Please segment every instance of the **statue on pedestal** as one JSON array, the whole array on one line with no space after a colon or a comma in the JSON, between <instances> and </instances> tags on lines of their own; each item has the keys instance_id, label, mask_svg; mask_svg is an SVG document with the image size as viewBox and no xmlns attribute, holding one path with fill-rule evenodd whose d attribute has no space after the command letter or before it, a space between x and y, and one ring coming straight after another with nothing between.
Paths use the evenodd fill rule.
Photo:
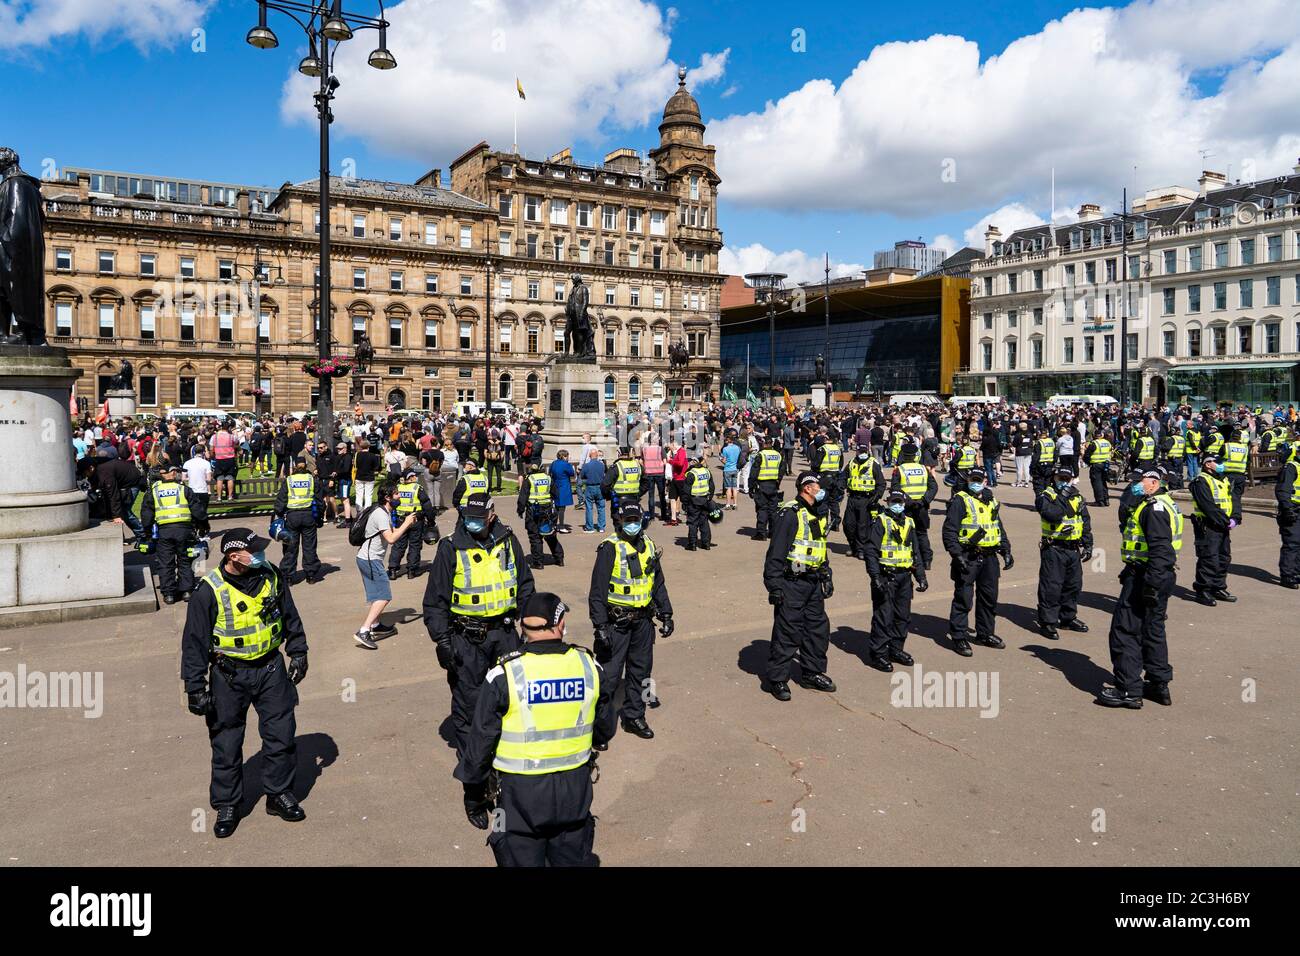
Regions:
<instances>
[{"instance_id":1,"label":"statue on pedestal","mask_svg":"<svg viewBox=\"0 0 1300 956\"><path fill-rule=\"evenodd\" d=\"M108 386L110 390L124 390L128 391L133 390L133 367L129 359L123 359L122 364L119 370L111 379Z\"/></svg>"},{"instance_id":2,"label":"statue on pedestal","mask_svg":"<svg viewBox=\"0 0 1300 956\"><path fill-rule=\"evenodd\" d=\"M669 347L670 374L677 375L683 374L686 370L689 362L689 351L680 338Z\"/></svg>"},{"instance_id":3,"label":"statue on pedestal","mask_svg":"<svg viewBox=\"0 0 1300 956\"><path fill-rule=\"evenodd\" d=\"M575 273L571 277L572 284L566 302L566 323L564 335L565 353L581 360L595 362L596 356L594 335L588 314L589 290L583 283L581 276Z\"/></svg>"},{"instance_id":4,"label":"statue on pedestal","mask_svg":"<svg viewBox=\"0 0 1300 956\"><path fill-rule=\"evenodd\" d=\"M359 374L368 373L374 357L374 350L370 338L366 333L362 333L355 350L354 371Z\"/></svg>"},{"instance_id":5,"label":"statue on pedestal","mask_svg":"<svg viewBox=\"0 0 1300 956\"><path fill-rule=\"evenodd\" d=\"M47 346L44 313L44 208L38 180L22 171L17 153L8 147L0 147L0 345ZM11 335L11 324L17 328Z\"/></svg>"}]
</instances>

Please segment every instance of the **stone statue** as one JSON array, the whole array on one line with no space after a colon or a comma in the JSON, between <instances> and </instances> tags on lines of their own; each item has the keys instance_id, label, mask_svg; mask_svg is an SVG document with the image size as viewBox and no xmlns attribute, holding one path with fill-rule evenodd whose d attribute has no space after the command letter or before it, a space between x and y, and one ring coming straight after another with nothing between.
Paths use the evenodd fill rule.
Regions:
<instances>
[{"instance_id":1,"label":"stone statue","mask_svg":"<svg viewBox=\"0 0 1300 956\"><path fill-rule=\"evenodd\" d=\"M566 323L564 335L565 353L583 360L595 361L596 355L594 334L588 314L589 290L583 283L581 276L575 273L571 277L572 284L566 302Z\"/></svg>"},{"instance_id":2,"label":"stone statue","mask_svg":"<svg viewBox=\"0 0 1300 956\"><path fill-rule=\"evenodd\" d=\"M109 383L109 389L114 390L133 390L133 367L129 359L124 358L120 369L112 378Z\"/></svg>"},{"instance_id":3,"label":"stone statue","mask_svg":"<svg viewBox=\"0 0 1300 956\"><path fill-rule=\"evenodd\" d=\"M46 346L44 310L44 208L39 181L21 170L17 153L9 148L0 146L0 345ZM11 322L17 330L10 335Z\"/></svg>"},{"instance_id":4,"label":"stone statue","mask_svg":"<svg viewBox=\"0 0 1300 956\"><path fill-rule=\"evenodd\" d=\"M669 348L670 370L670 374L682 374L686 369L689 362L689 351L680 338Z\"/></svg>"},{"instance_id":5,"label":"stone statue","mask_svg":"<svg viewBox=\"0 0 1300 956\"><path fill-rule=\"evenodd\" d=\"M825 380L825 362L822 355L818 354L815 360L815 380L817 384L824 384Z\"/></svg>"},{"instance_id":6,"label":"stone statue","mask_svg":"<svg viewBox=\"0 0 1300 956\"><path fill-rule=\"evenodd\" d=\"M374 353L373 345L367 334L363 333L355 349L354 371L358 373L367 373L373 361Z\"/></svg>"}]
</instances>

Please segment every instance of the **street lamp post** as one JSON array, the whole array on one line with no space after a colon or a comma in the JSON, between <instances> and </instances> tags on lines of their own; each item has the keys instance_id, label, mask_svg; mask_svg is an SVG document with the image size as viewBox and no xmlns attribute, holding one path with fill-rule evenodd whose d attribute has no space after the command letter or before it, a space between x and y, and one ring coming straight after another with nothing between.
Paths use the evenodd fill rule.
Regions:
<instances>
[{"instance_id":1,"label":"street lamp post","mask_svg":"<svg viewBox=\"0 0 1300 956\"><path fill-rule=\"evenodd\" d=\"M265 264L261 258L260 246L254 246L254 261L251 267L237 264L236 269L251 268L250 296L254 322L254 359L255 363L254 374L254 414L259 417L262 413L262 395L258 393L261 389L261 277ZM273 285L282 286L286 284L281 266L276 266L276 277L271 280ZM268 279L270 275L268 267Z\"/></svg>"},{"instance_id":2,"label":"street lamp post","mask_svg":"<svg viewBox=\"0 0 1300 956\"><path fill-rule=\"evenodd\" d=\"M490 239L485 230L485 281L486 287L485 328L485 355L486 399L484 407L484 418L491 419L492 394L493 390L492 385L491 362L493 328L492 323L492 282L493 261L491 256Z\"/></svg>"},{"instance_id":3,"label":"street lamp post","mask_svg":"<svg viewBox=\"0 0 1300 956\"><path fill-rule=\"evenodd\" d=\"M783 281L787 278L787 274L774 272L757 272L744 275L756 291L765 289L769 308L769 380L767 386L768 397L767 404L771 405L774 400L775 372L775 307L777 294L782 288Z\"/></svg>"},{"instance_id":4,"label":"street lamp post","mask_svg":"<svg viewBox=\"0 0 1300 956\"><path fill-rule=\"evenodd\" d=\"M317 331L318 357L323 361L329 358L332 320L331 299L329 189L329 126L333 119L330 102L340 84L333 72L333 57L341 43L352 38L357 30L379 30L378 47L369 55L368 62L371 67L382 70L395 69L396 61L386 44L386 33L389 23L384 17L383 2L379 0L379 17L372 17L344 12L341 0L333 0L329 3L297 0L258 0L259 21L245 38L249 44L260 49L272 49L278 46L278 39L267 23L267 10L274 10L288 16L302 28L308 42L308 55L299 62L298 71L304 75L319 78L319 90L314 95L319 119L320 159L319 186L319 245L320 277L317 299ZM317 409L317 439L333 446L332 380L324 375L320 381Z\"/></svg>"}]
</instances>

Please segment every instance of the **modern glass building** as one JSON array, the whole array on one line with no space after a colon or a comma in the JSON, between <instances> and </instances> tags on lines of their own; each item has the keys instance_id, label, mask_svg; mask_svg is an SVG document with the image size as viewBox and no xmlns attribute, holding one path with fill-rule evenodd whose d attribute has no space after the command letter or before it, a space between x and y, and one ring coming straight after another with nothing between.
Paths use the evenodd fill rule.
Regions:
<instances>
[{"instance_id":1,"label":"modern glass building","mask_svg":"<svg viewBox=\"0 0 1300 956\"><path fill-rule=\"evenodd\" d=\"M722 386L742 398L748 391L762 399L770 382L794 396L809 396L816 381L817 357L824 356L825 373L838 397L899 392L951 393L954 371L966 363L969 280L940 276L871 287L831 289L829 330L826 315L826 295L811 286L788 293L775 303L775 377L772 381L768 303L724 308L721 321Z\"/></svg>"}]
</instances>

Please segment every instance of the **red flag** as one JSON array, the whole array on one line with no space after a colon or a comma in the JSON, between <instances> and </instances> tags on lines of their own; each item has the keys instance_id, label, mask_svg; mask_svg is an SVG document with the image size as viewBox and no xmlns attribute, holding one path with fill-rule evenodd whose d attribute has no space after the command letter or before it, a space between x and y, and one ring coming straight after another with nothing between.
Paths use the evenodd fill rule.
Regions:
<instances>
[{"instance_id":1,"label":"red flag","mask_svg":"<svg viewBox=\"0 0 1300 956\"><path fill-rule=\"evenodd\" d=\"M107 400L105 400L96 417L96 422L101 425L109 419L109 404Z\"/></svg>"},{"instance_id":2,"label":"red flag","mask_svg":"<svg viewBox=\"0 0 1300 956\"><path fill-rule=\"evenodd\" d=\"M70 392L69 408L70 415L75 418L78 414L78 404L75 392Z\"/></svg>"}]
</instances>

